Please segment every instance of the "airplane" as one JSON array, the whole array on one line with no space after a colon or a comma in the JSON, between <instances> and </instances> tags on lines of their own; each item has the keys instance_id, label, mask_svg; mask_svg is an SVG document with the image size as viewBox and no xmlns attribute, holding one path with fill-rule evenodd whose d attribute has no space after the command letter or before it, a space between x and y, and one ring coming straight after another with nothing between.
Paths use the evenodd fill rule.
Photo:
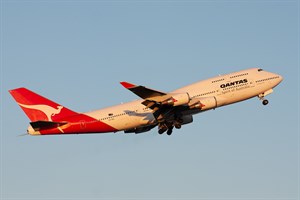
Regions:
<instances>
[{"instance_id":1,"label":"airplane","mask_svg":"<svg viewBox=\"0 0 300 200\"><path fill-rule=\"evenodd\" d=\"M267 105L268 101L265 97L273 92L273 88L277 86L284 78L280 75L265 71L260 68L253 68L214 77L191 84L171 92L164 92L152 89L147 87L126 82L120 82L121 85L141 98L141 99L102 109L94 111L82 113L76 112L67 108L25 88L18 88L9 91L12 96L31 121L26 134L33 135L52 135L75 134L102 133L123 131L126 133L140 133L149 131L157 126L159 134L167 133L167 135L171 135L174 127L179 130L182 126L193 122L193 115L256 97L261 100L263 105Z\"/></svg>"}]
</instances>

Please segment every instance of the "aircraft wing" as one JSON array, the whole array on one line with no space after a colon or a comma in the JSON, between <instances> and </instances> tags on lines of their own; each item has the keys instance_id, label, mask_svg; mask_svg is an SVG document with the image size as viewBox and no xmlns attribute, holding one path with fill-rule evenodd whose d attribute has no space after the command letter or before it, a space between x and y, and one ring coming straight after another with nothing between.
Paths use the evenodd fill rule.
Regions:
<instances>
[{"instance_id":1,"label":"aircraft wing","mask_svg":"<svg viewBox=\"0 0 300 200\"><path fill-rule=\"evenodd\" d=\"M155 104L163 104L172 98L172 96L166 93L148 88L144 86L139 85L135 85L127 82L120 82L124 87L143 99L146 100L142 102L142 104L148 107L153 109Z\"/></svg>"},{"instance_id":2,"label":"aircraft wing","mask_svg":"<svg viewBox=\"0 0 300 200\"><path fill-rule=\"evenodd\" d=\"M169 116L167 115L173 115L176 110L179 110L186 109L186 105L178 105L178 103L182 103L181 98L182 98L186 99L186 103L189 103L190 100L188 94L176 94L166 93L148 88L144 86L140 86L136 85L126 82L120 82L124 87L143 99L145 100L141 103L144 105L148 108L152 109L154 117L159 121L163 120Z\"/></svg>"},{"instance_id":3,"label":"aircraft wing","mask_svg":"<svg viewBox=\"0 0 300 200\"><path fill-rule=\"evenodd\" d=\"M158 91L151 89L148 88L144 86L136 85L126 82L119 82L123 85L122 86L134 93L138 96L144 99L150 98L153 97L161 96L166 95L166 93Z\"/></svg>"}]
</instances>

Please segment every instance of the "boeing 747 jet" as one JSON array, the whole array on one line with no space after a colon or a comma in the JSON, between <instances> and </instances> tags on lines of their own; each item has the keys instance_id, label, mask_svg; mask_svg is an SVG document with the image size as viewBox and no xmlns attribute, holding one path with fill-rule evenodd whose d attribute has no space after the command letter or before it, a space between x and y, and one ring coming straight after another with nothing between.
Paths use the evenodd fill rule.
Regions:
<instances>
[{"instance_id":1,"label":"boeing 747 jet","mask_svg":"<svg viewBox=\"0 0 300 200\"><path fill-rule=\"evenodd\" d=\"M219 107L228 105L256 97L261 100L263 105L267 105L268 101L265 97L273 92L273 88L277 86L283 79L281 75L265 71L259 68L254 68L223 75L221 75L183 87L171 92L163 92L146 87L125 82L120 82L124 87L142 99L126 103L94 111L83 113L76 112L31 91L25 88L18 88L9 91L15 100L31 121L27 131L31 135L52 135L73 134L102 133L123 131L126 133L140 133L148 131L157 126L159 134L167 133L168 135L172 134L174 128L179 129L184 125L188 124L193 122L193 115Z\"/></svg>"}]
</instances>

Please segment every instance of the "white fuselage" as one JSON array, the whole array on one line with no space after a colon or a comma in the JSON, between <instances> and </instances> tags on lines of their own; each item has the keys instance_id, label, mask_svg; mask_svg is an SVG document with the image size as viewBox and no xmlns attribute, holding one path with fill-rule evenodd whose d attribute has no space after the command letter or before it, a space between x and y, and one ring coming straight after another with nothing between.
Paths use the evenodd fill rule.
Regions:
<instances>
[{"instance_id":1,"label":"white fuselage","mask_svg":"<svg viewBox=\"0 0 300 200\"><path fill-rule=\"evenodd\" d=\"M245 70L215 77L186 86L171 92L172 93L187 93L191 100L201 98L210 97L214 97L216 106L211 108L210 109L231 104L261 95L264 96L272 92L272 88L276 86L282 81L282 77L280 75L272 73L255 68ZM119 131L131 129L137 127L149 125L157 123L152 110L142 104L143 100L134 101L110 107L95 111L84 113L86 115L105 123ZM200 109L193 109L185 112L185 114L190 115L196 114L204 111Z\"/></svg>"}]
</instances>

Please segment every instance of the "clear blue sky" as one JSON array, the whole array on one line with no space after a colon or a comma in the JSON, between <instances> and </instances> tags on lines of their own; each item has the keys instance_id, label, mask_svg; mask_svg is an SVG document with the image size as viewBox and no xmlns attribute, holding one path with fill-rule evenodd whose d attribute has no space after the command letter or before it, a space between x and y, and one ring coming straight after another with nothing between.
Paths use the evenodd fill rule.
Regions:
<instances>
[{"instance_id":1,"label":"clear blue sky","mask_svg":"<svg viewBox=\"0 0 300 200\"><path fill-rule=\"evenodd\" d=\"M1 189L1 200L24 199L73 199L77 200L96 199L225 199L299 199L299 193L299 84L299 1L292 1L194 1L32 1L14 1L2 0L1 5ZM169 91L208 77L254 67L259 67L282 75L285 79L268 98L270 104L264 107L257 98L195 116L193 124L185 126L171 136L157 134L157 130L138 135L119 133L87 135L33 137L16 137L26 132L29 120L6 91L18 87L26 87L77 111L83 112L137 99L134 95L120 86L119 81L127 81L164 91Z\"/></svg>"}]
</instances>

